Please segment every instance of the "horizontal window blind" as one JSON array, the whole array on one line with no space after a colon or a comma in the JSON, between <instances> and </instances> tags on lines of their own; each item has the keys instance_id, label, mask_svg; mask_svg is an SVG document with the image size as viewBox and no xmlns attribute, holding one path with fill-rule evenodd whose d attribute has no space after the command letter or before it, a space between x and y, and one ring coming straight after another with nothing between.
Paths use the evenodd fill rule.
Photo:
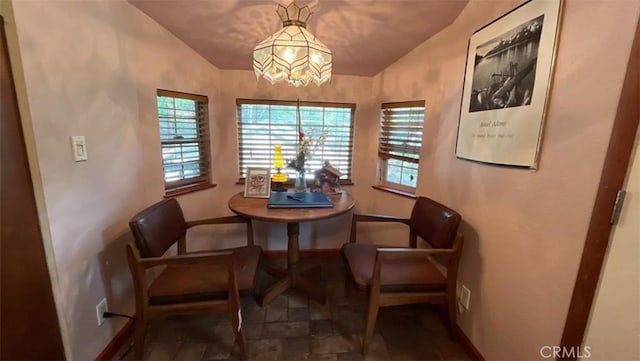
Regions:
<instances>
[{"instance_id":1,"label":"horizontal window blind","mask_svg":"<svg viewBox=\"0 0 640 361\"><path fill-rule=\"evenodd\" d=\"M381 107L381 126L379 142L379 156L382 160L383 176L383 183L393 183L411 188L415 188L417 181L419 160L422 142L424 115L424 101L409 101L411 102L383 103Z\"/></svg>"},{"instance_id":2,"label":"horizontal window blind","mask_svg":"<svg viewBox=\"0 0 640 361\"><path fill-rule=\"evenodd\" d=\"M239 174L242 179L246 176L246 169L252 167L259 167L268 168L275 172L273 161L274 145L282 144L282 151L286 166L280 171L286 174L292 179L295 174L295 170L287 168L286 163L295 157L298 134L296 116L298 103L294 101L273 101L237 99L237 107L239 158ZM343 173L342 179L350 179L351 173L353 134L353 116L356 104L330 103L300 102L300 120L302 129L304 133L316 139L322 132L326 132L326 138L323 145L312 151L311 159L306 162L309 178L313 177L313 171L319 169L324 165L324 161L328 161Z\"/></svg>"},{"instance_id":3,"label":"horizontal window blind","mask_svg":"<svg viewBox=\"0 0 640 361\"><path fill-rule=\"evenodd\" d=\"M208 126L208 101L207 97L183 93L162 90L158 90L157 103L165 186L165 190L170 191L178 188L210 181L209 141Z\"/></svg>"}]
</instances>

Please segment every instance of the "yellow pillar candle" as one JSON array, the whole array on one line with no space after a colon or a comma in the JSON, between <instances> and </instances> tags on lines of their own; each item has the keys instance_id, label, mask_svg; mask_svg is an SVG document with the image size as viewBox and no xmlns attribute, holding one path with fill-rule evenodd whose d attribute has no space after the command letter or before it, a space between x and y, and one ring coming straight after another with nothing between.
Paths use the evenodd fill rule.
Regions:
<instances>
[{"instance_id":1,"label":"yellow pillar candle","mask_svg":"<svg viewBox=\"0 0 640 361\"><path fill-rule=\"evenodd\" d=\"M275 145L274 162L274 166L278 171L278 172L271 177L274 182L283 183L287 181L287 176L279 171L282 167L283 169L284 163L284 159L281 150L281 146L282 145L279 144Z\"/></svg>"},{"instance_id":2,"label":"yellow pillar candle","mask_svg":"<svg viewBox=\"0 0 640 361\"><path fill-rule=\"evenodd\" d=\"M279 169L283 168L284 164L284 159L281 150L281 146L282 145L279 144L275 145L274 162L274 168Z\"/></svg>"}]
</instances>

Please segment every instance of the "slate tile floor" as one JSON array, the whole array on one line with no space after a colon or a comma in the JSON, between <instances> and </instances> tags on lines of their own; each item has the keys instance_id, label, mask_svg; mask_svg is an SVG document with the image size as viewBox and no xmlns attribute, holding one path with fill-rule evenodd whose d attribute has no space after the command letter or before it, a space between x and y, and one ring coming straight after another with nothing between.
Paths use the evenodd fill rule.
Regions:
<instances>
[{"instance_id":1,"label":"slate tile floor","mask_svg":"<svg viewBox=\"0 0 640 361\"><path fill-rule=\"evenodd\" d=\"M318 260L322 270L313 274L316 284L325 286L329 301L323 305L310 300L297 290L289 290L264 307L260 307L250 296L242 296L243 323L246 341L245 345L248 360L264 361L287 360L330 361L369 360L469 360L459 344L449 340L444 326L439 317L437 308L429 305L413 305L380 308L375 334L366 357L360 353L366 307L366 295L353 292L349 298L344 297L344 269L340 259ZM174 316L151 322L145 342L145 360L239 360L238 348L233 345L233 331L228 316L221 314L202 314L185 316ZM262 273L257 281L261 288L274 282L270 276ZM122 351L120 359L133 360L133 351L128 347Z\"/></svg>"}]
</instances>

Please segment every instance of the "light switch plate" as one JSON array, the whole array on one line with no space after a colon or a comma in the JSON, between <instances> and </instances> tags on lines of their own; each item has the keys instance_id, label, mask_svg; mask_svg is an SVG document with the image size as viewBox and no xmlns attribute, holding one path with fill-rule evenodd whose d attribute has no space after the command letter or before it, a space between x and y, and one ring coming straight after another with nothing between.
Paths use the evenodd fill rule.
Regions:
<instances>
[{"instance_id":1,"label":"light switch plate","mask_svg":"<svg viewBox=\"0 0 640 361\"><path fill-rule=\"evenodd\" d=\"M74 162L85 161L88 159L86 144L85 136L71 136L71 140L72 152Z\"/></svg>"}]
</instances>

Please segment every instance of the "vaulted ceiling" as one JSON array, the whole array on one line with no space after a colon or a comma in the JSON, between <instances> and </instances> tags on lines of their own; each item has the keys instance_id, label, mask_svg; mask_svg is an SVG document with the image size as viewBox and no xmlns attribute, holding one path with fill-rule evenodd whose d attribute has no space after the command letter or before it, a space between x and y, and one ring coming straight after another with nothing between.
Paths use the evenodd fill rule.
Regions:
<instances>
[{"instance_id":1,"label":"vaulted ceiling","mask_svg":"<svg viewBox=\"0 0 640 361\"><path fill-rule=\"evenodd\" d=\"M468 0L298 0L298 5L309 5L314 13L307 27L318 39L329 47L333 54L333 73L341 74L373 76L451 23L466 5ZM251 70L253 47L282 27L280 20L275 12L278 1L270 0L128 0L135 6L159 23L220 69L234 69ZM280 0L281 4L288 4L292 0Z\"/></svg>"}]
</instances>

